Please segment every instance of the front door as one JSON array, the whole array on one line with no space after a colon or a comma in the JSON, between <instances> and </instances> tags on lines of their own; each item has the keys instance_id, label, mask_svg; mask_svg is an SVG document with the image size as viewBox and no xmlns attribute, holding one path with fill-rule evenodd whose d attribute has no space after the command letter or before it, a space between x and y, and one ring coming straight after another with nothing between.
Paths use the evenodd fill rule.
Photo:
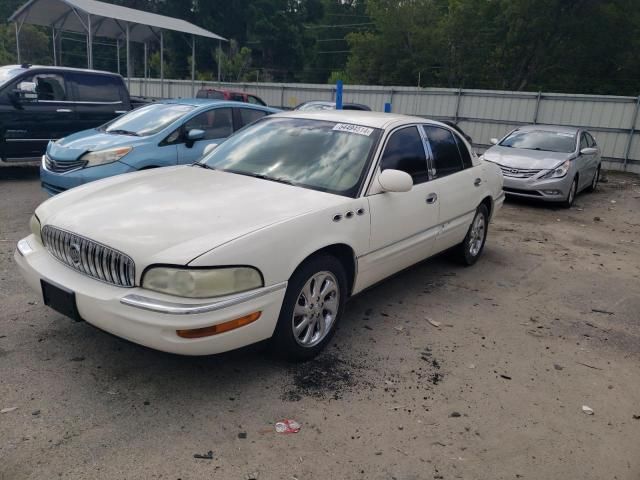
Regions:
<instances>
[{"instance_id":1,"label":"front door","mask_svg":"<svg viewBox=\"0 0 640 480\"><path fill-rule=\"evenodd\" d=\"M233 126L232 109L227 107L222 108L215 108L199 114L186 121L182 128L183 134L183 138L182 142L178 144L178 164L189 164L198 161L203 155L204 150L207 145L214 143L220 143L233 133ZM193 129L203 130L205 134L203 139L193 142L189 142L186 137L187 133Z\"/></svg>"},{"instance_id":2,"label":"front door","mask_svg":"<svg viewBox=\"0 0 640 480\"><path fill-rule=\"evenodd\" d=\"M412 176L414 183L413 188L408 192L396 193L380 191L375 177L368 198L371 221L371 237L369 253L359 258L358 265L358 288L363 288L428 257L433 250L433 244L438 232L438 220L440 204L437 185L429 181L427 161L423 139L417 126L409 126L393 131L387 139L376 175L386 169L395 169L405 171Z\"/></svg>"},{"instance_id":3,"label":"front door","mask_svg":"<svg viewBox=\"0 0 640 480\"><path fill-rule=\"evenodd\" d=\"M49 140L56 140L65 136L72 132L77 124L76 112L73 103L69 101L68 88L64 76L58 73L38 73L31 76L23 77L18 80L13 88L17 88L17 84L21 82L33 82L35 86L35 93L32 98L24 97L20 99L17 105L5 105L13 110L8 116L3 130L5 147L4 152L5 160L10 161L39 160L44 153Z\"/></svg>"}]
</instances>

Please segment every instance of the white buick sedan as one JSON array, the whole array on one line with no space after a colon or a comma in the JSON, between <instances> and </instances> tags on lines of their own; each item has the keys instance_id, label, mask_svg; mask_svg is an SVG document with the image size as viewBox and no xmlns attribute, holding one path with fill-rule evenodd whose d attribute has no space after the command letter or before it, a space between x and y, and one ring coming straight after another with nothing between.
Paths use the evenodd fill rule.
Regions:
<instances>
[{"instance_id":1,"label":"white buick sedan","mask_svg":"<svg viewBox=\"0 0 640 480\"><path fill-rule=\"evenodd\" d=\"M114 177L75 188L39 205L31 222L32 234L18 242L15 258L30 286L43 294L44 303L61 313L131 341L159 350L190 355L206 355L225 351L268 339L277 353L294 360L310 359L326 346L342 316L347 298L403 269L452 247L463 263L471 266L482 253L490 219L503 204L502 175L497 165L479 161L464 138L444 124L415 117L359 111L287 112L264 118L236 133L195 165L164 168Z\"/></svg>"}]
</instances>

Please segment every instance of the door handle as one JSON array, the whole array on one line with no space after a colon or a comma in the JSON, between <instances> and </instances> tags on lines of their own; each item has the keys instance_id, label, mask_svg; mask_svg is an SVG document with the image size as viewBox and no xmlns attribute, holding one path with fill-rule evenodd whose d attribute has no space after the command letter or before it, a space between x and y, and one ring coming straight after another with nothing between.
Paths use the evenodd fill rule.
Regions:
<instances>
[{"instance_id":1,"label":"door handle","mask_svg":"<svg viewBox=\"0 0 640 480\"><path fill-rule=\"evenodd\" d=\"M474 186L479 187L482 182L482 180L480 178L476 178L474 182Z\"/></svg>"},{"instance_id":2,"label":"door handle","mask_svg":"<svg viewBox=\"0 0 640 480\"><path fill-rule=\"evenodd\" d=\"M60 108L56 110L59 113L72 113L72 111L73 110L64 108Z\"/></svg>"},{"instance_id":3,"label":"door handle","mask_svg":"<svg viewBox=\"0 0 640 480\"><path fill-rule=\"evenodd\" d=\"M114 113L118 114L122 114L128 112L125 110L115 110Z\"/></svg>"},{"instance_id":4,"label":"door handle","mask_svg":"<svg viewBox=\"0 0 640 480\"><path fill-rule=\"evenodd\" d=\"M426 203L429 204L434 204L437 200L438 197L436 193L430 193L426 198Z\"/></svg>"}]
</instances>

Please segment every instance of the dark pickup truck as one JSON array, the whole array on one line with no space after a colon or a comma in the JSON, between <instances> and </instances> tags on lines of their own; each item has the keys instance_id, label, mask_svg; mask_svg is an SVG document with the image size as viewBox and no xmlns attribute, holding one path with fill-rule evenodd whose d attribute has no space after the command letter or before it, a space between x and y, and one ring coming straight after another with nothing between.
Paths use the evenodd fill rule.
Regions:
<instances>
[{"instance_id":1,"label":"dark pickup truck","mask_svg":"<svg viewBox=\"0 0 640 480\"><path fill-rule=\"evenodd\" d=\"M49 140L56 140L78 131L96 127L146 102L142 99L135 99L130 96L122 77L117 74L107 72L60 67L33 66L25 65L0 66L0 162L22 162L39 161L44 153Z\"/></svg>"}]
</instances>

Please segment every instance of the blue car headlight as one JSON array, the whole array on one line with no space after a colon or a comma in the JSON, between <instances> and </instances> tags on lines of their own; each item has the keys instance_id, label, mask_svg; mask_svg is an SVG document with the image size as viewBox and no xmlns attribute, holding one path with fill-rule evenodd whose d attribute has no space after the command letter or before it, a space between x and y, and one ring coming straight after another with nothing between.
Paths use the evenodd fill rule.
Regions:
<instances>
[{"instance_id":1,"label":"blue car headlight","mask_svg":"<svg viewBox=\"0 0 640 480\"><path fill-rule=\"evenodd\" d=\"M89 152L83 155L80 159L86 162L87 167L112 163L121 159L133 150L133 146L126 146L122 147L119 147L96 151Z\"/></svg>"}]
</instances>

